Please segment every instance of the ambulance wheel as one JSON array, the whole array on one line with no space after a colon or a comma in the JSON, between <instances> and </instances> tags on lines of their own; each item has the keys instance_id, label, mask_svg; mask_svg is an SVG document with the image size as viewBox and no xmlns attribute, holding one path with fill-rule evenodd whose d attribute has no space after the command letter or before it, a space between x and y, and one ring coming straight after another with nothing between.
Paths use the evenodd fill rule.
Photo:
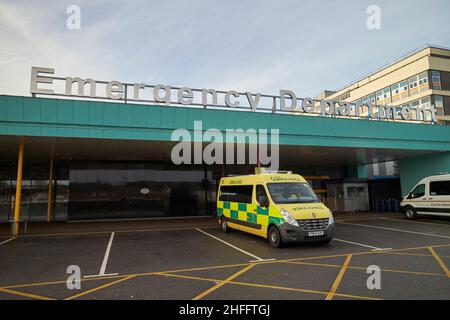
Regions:
<instances>
[{"instance_id":1,"label":"ambulance wheel","mask_svg":"<svg viewBox=\"0 0 450 320\"><path fill-rule=\"evenodd\" d=\"M228 233L230 229L229 228L226 220L222 218L221 221L221 229L224 233Z\"/></svg>"},{"instance_id":2,"label":"ambulance wheel","mask_svg":"<svg viewBox=\"0 0 450 320\"><path fill-rule=\"evenodd\" d=\"M277 248L282 247L283 243L281 237L281 235L277 227L276 226L272 226L269 228L268 235L268 239L269 243L272 247Z\"/></svg>"},{"instance_id":3,"label":"ambulance wheel","mask_svg":"<svg viewBox=\"0 0 450 320\"><path fill-rule=\"evenodd\" d=\"M413 207L409 206L407 208L406 206L405 213L407 218L410 219L415 219L417 216L416 210Z\"/></svg>"}]
</instances>

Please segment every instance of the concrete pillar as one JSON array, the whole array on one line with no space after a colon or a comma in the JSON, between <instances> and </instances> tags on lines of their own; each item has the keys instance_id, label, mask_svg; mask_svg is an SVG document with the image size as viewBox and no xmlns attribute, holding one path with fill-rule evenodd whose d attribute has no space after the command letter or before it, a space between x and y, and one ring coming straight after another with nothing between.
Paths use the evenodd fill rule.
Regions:
<instances>
[{"instance_id":1,"label":"concrete pillar","mask_svg":"<svg viewBox=\"0 0 450 320\"><path fill-rule=\"evenodd\" d=\"M441 173L450 173L450 152L441 152L443 153L438 153L409 158L401 159L399 160L401 189L402 195L405 196L415 186L418 181L427 176L435 175Z\"/></svg>"}]
</instances>

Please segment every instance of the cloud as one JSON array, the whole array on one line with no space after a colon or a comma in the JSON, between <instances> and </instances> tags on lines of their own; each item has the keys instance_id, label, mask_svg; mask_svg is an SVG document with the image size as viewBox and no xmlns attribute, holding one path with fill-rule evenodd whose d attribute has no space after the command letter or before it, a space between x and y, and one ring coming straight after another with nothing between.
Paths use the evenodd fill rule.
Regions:
<instances>
[{"instance_id":1,"label":"cloud","mask_svg":"<svg viewBox=\"0 0 450 320\"><path fill-rule=\"evenodd\" d=\"M85 26L75 38L71 33L76 31L69 31L65 26L65 20L67 16L65 12L65 7L50 6L46 9L51 13L60 15L59 23L49 18L48 14L44 13L41 7L31 6L20 6L9 3L0 3L0 43L4 44L0 57L0 67L2 71L0 77L0 85L2 93L23 95L29 93L29 78L32 65L53 67L66 73L88 76L109 78L115 62L110 60L110 65L96 63L104 58L106 54L104 48L96 45L97 39L105 37L112 32L112 24L99 22L94 26Z\"/></svg>"},{"instance_id":2,"label":"cloud","mask_svg":"<svg viewBox=\"0 0 450 320\"><path fill-rule=\"evenodd\" d=\"M382 31L369 31L366 27L366 9L370 1L276 1L221 1L217 0L167 1L75 1L81 7L82 29L71 31L64 26L67 18L66 9L74 1L0 1L0 85L2 93L28 95L31 65L54 67L58 75L89 77L101 80L119 80L133 82L162 83L203 88L233 89L274 94L280 89L291 89L303 96L315 96L323 89L335 89L370 72L407 52L428 42L450 46L446 13L450 8L450 2L445 0L424 2L378 0L382 16Z\"/></svg>"}]
</instances>

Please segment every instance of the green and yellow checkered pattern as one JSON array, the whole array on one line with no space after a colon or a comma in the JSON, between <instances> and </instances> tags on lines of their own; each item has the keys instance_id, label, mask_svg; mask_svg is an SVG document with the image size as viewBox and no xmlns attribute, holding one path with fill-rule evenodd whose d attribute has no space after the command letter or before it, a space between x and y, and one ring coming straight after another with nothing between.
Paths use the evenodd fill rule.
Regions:
<instances>
[{"instance_id":1,"label":"green and yellow checkered pattern","mask_svg":"<svg viewBox=\"0 0 450 320\"><path fill-rule=\"evenodd\" d=\"M261 208L259 205L250 203L240 203L225 201L217 201L217 216L219 217L224 216L228 218L239 220L245 222L266 226L270 223L274 223L278 225L284 222L277 210L270 207L265 209Z\"/></svg>"}]
</instances>

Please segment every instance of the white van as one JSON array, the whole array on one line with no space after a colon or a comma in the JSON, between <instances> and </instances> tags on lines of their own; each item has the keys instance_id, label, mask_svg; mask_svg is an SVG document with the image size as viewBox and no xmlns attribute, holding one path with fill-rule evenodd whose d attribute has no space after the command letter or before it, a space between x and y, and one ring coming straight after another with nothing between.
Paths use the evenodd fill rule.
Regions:
<instances>
[{"instance_id":1,"label":"white van","mask_svg":"<svg viewBox=\"0 0 450 320\"><path fill-rule=\"evenodd\" d=\"M417 217L417 215L427 215L450 216L450 174L442 174L433 176L426 177L419 181L410 193L402 200L401 205L402 211L406 213L407 218L413 219Z\"/></svg>"}]
</instances>

